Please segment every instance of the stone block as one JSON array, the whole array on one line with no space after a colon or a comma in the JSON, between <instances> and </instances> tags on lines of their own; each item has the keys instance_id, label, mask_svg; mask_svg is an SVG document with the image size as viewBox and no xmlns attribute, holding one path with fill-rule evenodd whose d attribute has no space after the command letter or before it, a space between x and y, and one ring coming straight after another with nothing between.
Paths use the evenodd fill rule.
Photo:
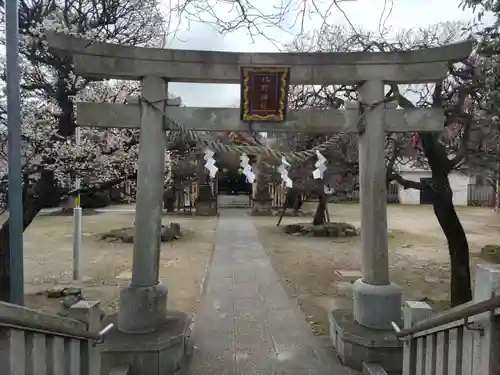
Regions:
<instances>
[{"instance_id":1,"label":"stone block","mask_svg":"<svg viewBox=\"0 0 500 375\"><path fill-rule=\"evenodd\" d=\"M191 351L189 342L191 321L187 314L181 312L169 311L164 324L152 332L144 333L127 333L114 329L107 334L105 341L101 346L102 366L102 373L109 373L113 368L129 366L130 374L151 375L163 375L170 374L180 369ZM112 314L104 320L103 326L112 323L117 324L117 314Z\"/></svg>"},{"instance_id":2,"label":"stone block","mask_svg":"<svg viewBox=\"0 0 500 375\"><path fill-rule=\"evenodd\" d=\"M351 270L343 269L341 270L337 270L336 272L343 278L350 280L355 280L363 277L363 275L361 271L359 270Z\"/></svg>"},{"instance_id":3,"label":"stone block","mask_svg":"<svg viewBox=\"0 0 500 375\"><path fill-rule=\"evenodd\" d=\"M364 326L374 329L391 330L392 328L391 321L401 325L402 321L402 293L401 288L394 284L384 285L373 285L366 283L360 278L353 285L353 299L354 317L356 321Z\"/></svg>"},{"instance_id":4,"label":"stone block","mask_svg":"<svg viewBox=\"0 0 500 375\"><path fill-rule=\"evenodd\" d=\"M402 369L403 349L402 341L397 338L393 331L376 330L365 327L356 322L354 319L352 311L346 310L335 310L329 313L330 331L330 337L333 346L343 364L359 371L363 371L363 363L378 363L390 374L400 373Z\"/></svg>"}]
</instances>

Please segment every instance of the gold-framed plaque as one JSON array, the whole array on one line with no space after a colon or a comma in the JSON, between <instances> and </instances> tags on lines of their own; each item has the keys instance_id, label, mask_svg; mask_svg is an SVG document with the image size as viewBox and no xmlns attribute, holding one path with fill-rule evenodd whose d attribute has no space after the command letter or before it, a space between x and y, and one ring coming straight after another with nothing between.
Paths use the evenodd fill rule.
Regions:
<instances>
[{"instance_id":1,"label":"gold-framed plaque","mask_svg":"<svg viewBox=\"0 0 500 375\"><path fill-rule=\"evenodd\" d=\"M242 121L258 121L281 122L286 120L289 79L290 75L290 68L282 67L241 67L241 103L240 105Z\"/></svg>"}]
</instances>

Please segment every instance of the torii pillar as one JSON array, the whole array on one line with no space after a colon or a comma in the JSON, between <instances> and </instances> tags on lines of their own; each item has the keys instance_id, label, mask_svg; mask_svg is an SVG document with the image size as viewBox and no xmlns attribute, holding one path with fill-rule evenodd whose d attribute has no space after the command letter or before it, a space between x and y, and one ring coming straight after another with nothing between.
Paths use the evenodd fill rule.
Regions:
<instances>
[{"instance_id":1,"label":"torii pillar","mask_svg":"<svg viewBox=\"0 0 500 375\"><path fill-rule=\"evenodd\" d=\"M385 127L384 104L379 104L377 107L364 109L365 123L365 128L359 138L359 173L361 220L362 268L363 278L356 281L353 287L354 318L356 322L367 327L377 329L391 329L391 321L399 323L401 320L402 292L400 288L390 282L389 273L387 222L387 187L385 157ZM360 102L364 104L379 103L384 99L384 81L366 81L359 89ZM418 131L422 129L418 127L407 131ZM443 119L442 114L438 118Z\"/></svg>"},{"instance_id":2,"label":"torii pillar","mask_svg":"<svg viewBox=\"0 0 500 375\"><path fill-rule=\"evenodd\" d=\"M168 289L159 282L159 263L161 239L161 225L163 202L165 158L165 133L163 113L167 108L168 84L163 78L150 76L143 78L141 94L150 104L141 102L141 111L138 166L134 240L133 251L132 276L130 286L121 291L120 298L118 320L118 328L124 332L137 333L150 332L166 321L167 313L167 301Z\"/></svg>"}]
</instances>

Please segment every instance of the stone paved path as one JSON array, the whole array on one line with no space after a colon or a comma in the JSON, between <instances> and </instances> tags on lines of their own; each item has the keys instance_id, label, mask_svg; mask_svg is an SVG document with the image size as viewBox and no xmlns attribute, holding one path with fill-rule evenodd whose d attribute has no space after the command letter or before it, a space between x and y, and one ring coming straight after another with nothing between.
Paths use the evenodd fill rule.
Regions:
<instances>
[{"instance_id":1,"label":"stone paved path","mask_svg":"<svg viewBox=\"0 0 500 375\"><path fill-rule=\"evenodd\" d=\"M197 313L193 337L195 348L189 371L189 375L245 375L249 374L270 375L341 375L354 373L340 365L336 360L333 351L319 338L312 334L298 306L289 299L260 242L255 227L243 210L222 210L217 227L216 244L204 294Z\"/></svg>"}]
</instances>

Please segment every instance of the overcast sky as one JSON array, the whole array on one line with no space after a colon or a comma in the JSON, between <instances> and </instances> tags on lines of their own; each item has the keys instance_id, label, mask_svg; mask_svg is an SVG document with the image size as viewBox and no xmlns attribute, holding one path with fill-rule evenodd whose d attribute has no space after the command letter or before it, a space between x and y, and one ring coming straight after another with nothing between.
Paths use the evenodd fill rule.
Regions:
<instances>
[{"instance_id":1,"label":"overcast sky","mask_svg":"<svg viewBox=\"0 0 500 375\"><path fill-rule=\"evenodd\" d=\"M225 35L221 35L207 24L183 22L175 38L170 39L167 46L171 48L228 51L253 52L266 52L277 51L277 47L264 37L256 37L254 44L244 29L235 31ZM411 28L417 26L423 27L443 21L463 20L468 21L474 18L471 11L462 11L459 7L460 0L394 0L392 12L385 22L385 26L390 27L394 30ZM210 107L239 106L239 85L171 83L170 91L181 97L184 105ZM386 1L386 14L391 1L387 0L356 0L338 3L354 25L361 26L365 30L377 30L384 7ZM266 35L284 44L291 42L298 30L292 28L296 14L290 13L283 23L286 32L277 28L266 30ZM282 0L253 0L249 1L264 12L274 5L282 2ZM344 15L334 7L329 18L329 24L347 24ZM320 24L320 20L316 18L306 22L305 29L312 30ZM223 8L229 5L218 4ZM330 0L324 0L325 4Z\"/></svg>"}]
</instances>

